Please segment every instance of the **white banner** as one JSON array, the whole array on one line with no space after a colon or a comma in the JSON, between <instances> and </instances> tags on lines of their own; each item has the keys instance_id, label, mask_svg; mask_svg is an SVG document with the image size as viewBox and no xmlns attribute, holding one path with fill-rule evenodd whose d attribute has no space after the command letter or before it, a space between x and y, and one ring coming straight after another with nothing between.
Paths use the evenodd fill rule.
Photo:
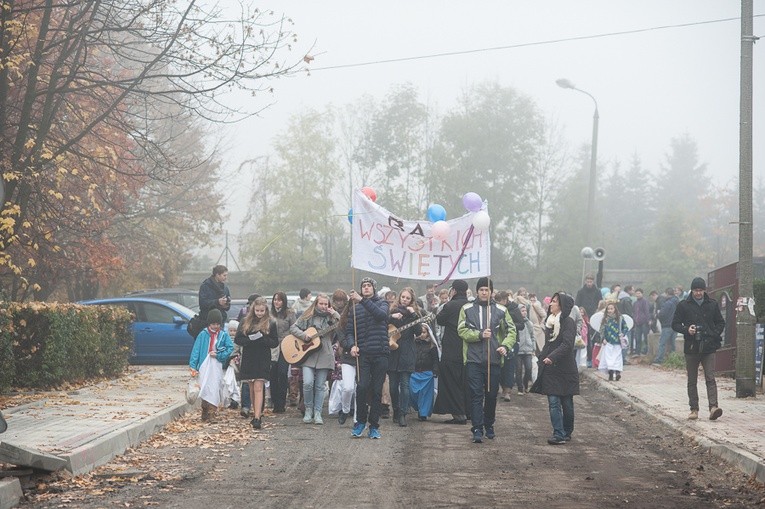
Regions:
<instances>
[{"instance_id":1,"label":"white banner","mask_svg":"<svg viewBox=\"0 0 765 509\"><path fill-rule=\"evenodd\" d=\"M442 241L431 237L432 222L425 220L421 221L403 220L372 201L357 189L353 194L352 221L352 267L362 270L394 277L419 280L444 280L454 268L451 278L468 279L491 275L489 231L475 229L470 233L474 213L469 213L459 218L447 221L450 226L450 236Z\"/></svg>"}]
</instances>

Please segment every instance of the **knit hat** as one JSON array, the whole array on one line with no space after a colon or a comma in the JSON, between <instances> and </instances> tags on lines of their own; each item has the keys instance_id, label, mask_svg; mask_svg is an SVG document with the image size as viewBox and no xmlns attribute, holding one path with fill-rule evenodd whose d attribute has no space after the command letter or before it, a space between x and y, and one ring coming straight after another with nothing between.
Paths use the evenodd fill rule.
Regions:
<instances>
[{"instance_id":1,"label":"knit hat","mask_svg":"<svg viewBox=\"0 0 765 509\"><path fill-rule=\"evenodd\" d=\"M456 293L461 294L466 294L466 293L468 289L468 283L463 280L459 279L452 281L451 289L453 289Z\"/></svg>"},{"instance_id":2,"label":"knit hat","mask_svg":"<svg viewBox=\"0 0 765 509\"><path fill-rule=\"evenodd\" d=\"M376 281L370 277L365 277L361 280L360 284L360 288L366 283L370 283L375 291L376 292L375 287L376 289Z\"/></svg>"},{"instance_id":3,"label":"knit hat","mask_svg":"<svg viewBox=\"0 0 765 509\"><path fill-rule=\"evenodd\" d=\"M207 325L216 324L222 324L223 321L221 311L217 309L212 309L208 312L207 319Z\"/></svg>"},{"instance_id":4,"label":"knit hat","mask_svg":"<svg viewBox=\"0 0 765 509\"><path fill-rule=\"evenodd\" d=\"M493 291L493 283L491 279L487 277L483 277L478 279L476 286L476 293L479 289L480 288L485 287L489 287L490 291Z\"/></svg>"},{"instance_id":5,"label":"knit hat","mask_svg":"<svg viewBox=\"0 0 765 509\"><path fill-rule=\"evenodd\" d=\"M258 298L262 296L256 293L252 293L254 294L249 295L247 300L248 304L250 304L256 300Z\"/></svg>"},{"instance_id":6,"label":"knit hat","mask_svg":"<svg viewBox=\"0 0 765 509\"><path fill-rule=\"evenodd\" d=\"M704 279L700 277L695 277L697 278L694 278L691 284L691 290L698 289L706 290L706 284Z\"/></svg>"}]
</instances>

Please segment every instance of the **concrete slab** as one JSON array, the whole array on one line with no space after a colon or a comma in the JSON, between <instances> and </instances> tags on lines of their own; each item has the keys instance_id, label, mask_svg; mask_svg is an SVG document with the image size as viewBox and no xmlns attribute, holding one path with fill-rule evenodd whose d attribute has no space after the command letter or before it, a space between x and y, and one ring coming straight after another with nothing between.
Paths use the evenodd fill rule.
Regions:
<instances>
[{"instance_id":1,"label":"concrete slab","mask_svg":"<svg viewBox=\"0 0 765 509\"><path fill-rule=\"evenodd\" d=\"M50 454L28 447L4 441L0 445L0 463L8 463L21 466L54 472L62 469L67 466L67 461L57 456Z\"/></svg>"},{"instance_id":2,"label":"concrete slab","mask_svg":"<svg viewBox=\"0 0 765 509\"><path fill-rule=\"evenodd\" d=\"M19 480L15 478L7 478L5 479L0 479L0 509L9 509L17 506L23 496L23 494Z\"/></svg>"}]
</instances>

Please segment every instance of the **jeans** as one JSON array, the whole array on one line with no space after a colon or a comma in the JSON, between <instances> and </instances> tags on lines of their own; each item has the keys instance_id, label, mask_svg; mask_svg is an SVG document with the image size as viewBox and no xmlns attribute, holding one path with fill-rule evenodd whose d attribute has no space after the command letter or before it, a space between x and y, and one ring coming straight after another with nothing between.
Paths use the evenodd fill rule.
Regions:
<instances>
[{"instance_id":1,"label":"jeans","mask_svg":"<svg viewBox=\"0 0 765 509\"><path fill-rule=\"evenodd\" d=\"M251 398L249 386L249 382L243 382L241 389L241 409L251 409L252 404L251 403Z\"/></svg>"},{"instance_id":2,"label":"jeans","mask_svg":"<svg viewBox=\"0 0 765 509\"><path fill-rule=\"evenodd\" d=\"M326 394L326 381L330 371L329 369L318 369L302 366L303 382L303 390L306 412L313 411L313 414L321 415L324 401Z\"/></svg>"},{"instance_id":3,"label":"jeans","mask_svg":"<svg viewBox=\"0 0 765 509\"><path fill-rule=\"evenodd\" d=\"M634 352L637 354L646 354L648 346L647 340L649 329L650 323L646 323L639 325L636 324L633 329L634 345Z\"/></svg>"},{"instance_id":4,"label":"jeans","mask_svg":"<svg viewBox=\"0 0 765 509\"><path fill-rule=\"evenodd\" d=\"M286 361L281 353L280 354L277 363L272 363L271 377L270 379L272 403L275 410L284 410L286 406L288 387L288 377L289 365Z\"/></svg>"},{"instance_id":5,"label":"jeans","mask_svg":"<svg viewBox=\"0 0 765 509\"><path fill-rule=\"evenodd\" d=\"M343 379L334 383L340 383L341 403L341 411L345 414L350 414L351 410L352 402L355 393L356 385L356 366L343 363L341 366Z\"/></svg>"},{"instance_id":6,"label":"jeans","mask_svg":"<svg viewBox=\"0 0 765 509\"><path fill-rule=\"evenodd\" d=\"M516 361L515 380L518 391L522 391L527 392L532 378L532 354L519 354L515 356Z\"/></svg>"},{"instance_id":7,"label":"jeans","mask_svg":"<svg viewBox=\"0 0 765 509\"><path fill-rule=\"evenodd\" d=\"M509 390L514 386L516 377L515 373L516 369L516 359L517 355L511 353L510 355L506 357L504 363L501 368L500 382L501 388Z\"/></svg>"},{"instance_id":8,"label":"jeans","mask_svg":"<svg viewBox=\"0 0 765 509\"><path fill-rule=\"evenodd\" d=\"M363 355L359 357L359 364L360 378L357 386L356 397L356 409L357 415L356 422L366 424L368 421L370 428L378 428L381 410L381 406L382 390L388 366L388 355L383 355L371 356ZM371 390L371 405L367 404L367 398L369 394Z\"/></svg>"},{"instance_id":9,"label":"jeans","mask_svg":"<svg viewBox=\"0 0 765 509\"><path fill-rule=\"evenodd\" d=\"M553 429L553 437L556 439L562 439L572 435L574 428L574 412L573 395L562 396L552 395L548 395L548 403L551 422Z\"/></svg>"},{"instance_id":10,"label":"jeans","mask_svg":"<svg viewBox=\"0 0 765 509\"><path fill-rule=\"evenodd\" d=\"M665 353L669 345L670 352L675 352L675 342L676 332L669 326L663 326L661 332L657 355L653 362L659 364L663 362Z\"/></svg>"},{"instance_id":11,"label":"jeans","mask_svg":"<svg viewBox=\"0 0 765 509\"><path fill-rule=\"evenodd\" d=\"M394 417L405 416L408 412L410 400L410 380L412 372L404 372L393 371L388 372L390 393L391 397L391 402L394 413Z\"/></svg>"},{"instance_id":12,"label":"jeans","mask_svg":"<svg viewBox=\"0 0 765 509\"><path fill-rule=\"evenodd\" d=\"M493 427L495 420L497 397L499 387L500 373L500 365L491 365L489 375L487 378L487 366L482 363L475 363L469 362L466 364L467 372L468 393L470 397L470 417L473 430Z\"/></svg>"},{"instance_id":13,"label":"jeans","mask_svg":"<svg viewBox=\"0 0 765 509\"><path fill-rule=\"evenodd\" d=\"M697 387L698 372L699 364L703 368L706 385L709 408L718 407L717 388L714 369L715 363L715 353L707 354L685 354L687 374L687 389L689 400L690 409L699 411L699 399Z\"/></svg>"}]
</instances>

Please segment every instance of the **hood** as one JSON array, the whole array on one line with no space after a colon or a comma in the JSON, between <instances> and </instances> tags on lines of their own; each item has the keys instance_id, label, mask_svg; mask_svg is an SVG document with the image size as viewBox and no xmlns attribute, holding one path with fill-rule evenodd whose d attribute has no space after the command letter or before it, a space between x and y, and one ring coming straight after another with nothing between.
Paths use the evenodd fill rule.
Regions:
<instances>
[{"instance_id":1,"label":"hood","mask_svg":"<svg viewBox=\"0 0 765 509\"><path fill-rule=\"evenodd\" d=\"M554 295L558 295L559 300L561 309L561 319L569 317L574 306L574 299L569 295L565 293L559 292Z\"/></svg>"}]
</instances>

